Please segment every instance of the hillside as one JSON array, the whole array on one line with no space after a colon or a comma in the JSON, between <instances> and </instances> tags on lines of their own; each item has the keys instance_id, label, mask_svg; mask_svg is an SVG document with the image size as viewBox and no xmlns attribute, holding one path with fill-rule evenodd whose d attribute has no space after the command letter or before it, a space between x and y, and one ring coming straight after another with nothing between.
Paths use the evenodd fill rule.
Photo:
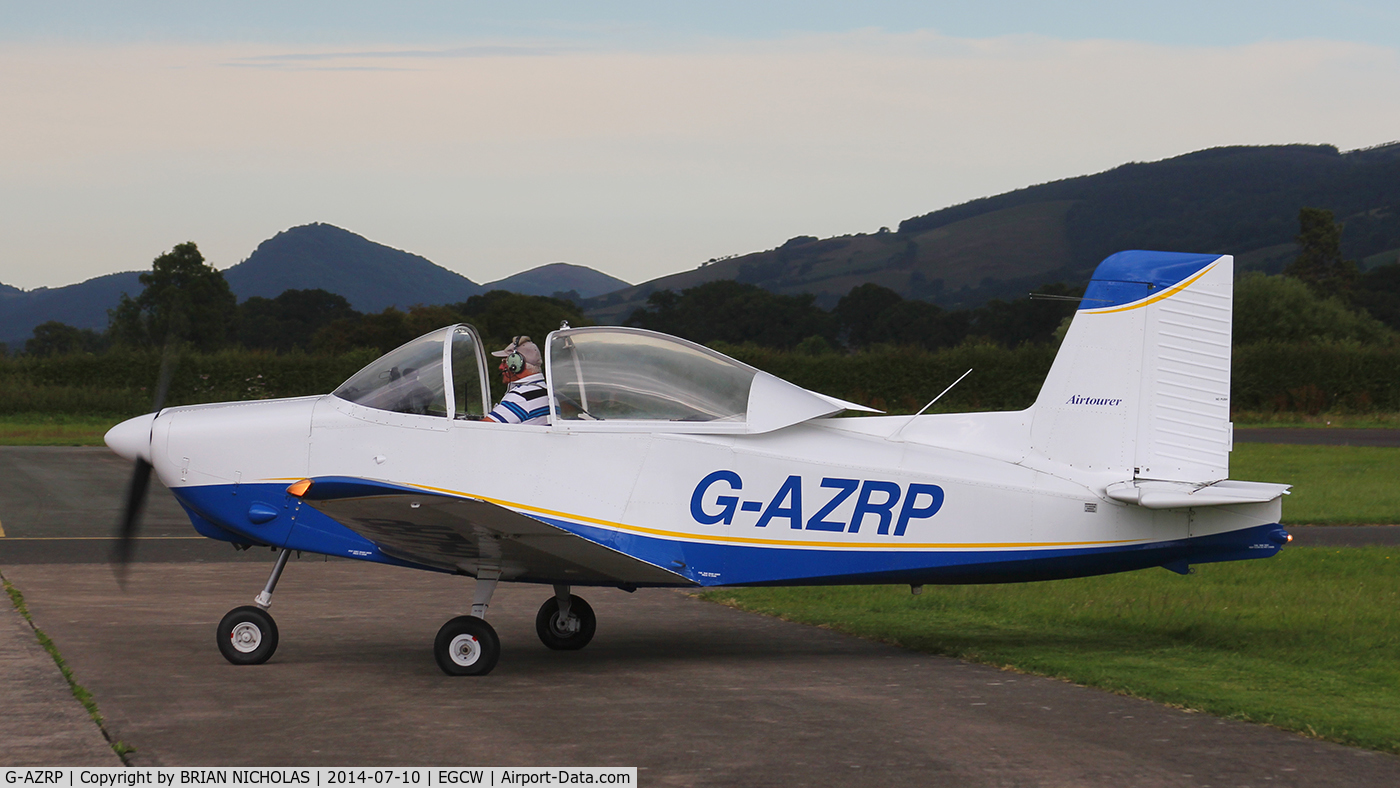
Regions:
<instances>
[{"instance_id":1,"label":"hillside","mask_svg":"<svg viewBox=\"0 0 1400 788\"><path fill-rule=\"evenodd\" d=\"M820 305L831 306L855 284L873 280L909 298L921 298L952 308L976 306L991 298L1016 298L1046 282L1083 283L1099 261L1113 252L1135 248L1235 254L1241 269L1281 270L1293 257L1299 207L1328 207L1346 224L1343 253L1370 266L1395 261L1400 253L1400 142L1376 148L1342 153L1332 146L1233 147L1205 150L1157 162L1127 164L1106 172L1034 186L907 219L895 231L820 239L798 236L771 250L720 260L587 301L584 306L595 320L620 323L656 289L678 290L716 279L735 279L781 293L815 293Z\"/></svg>"},{"instance_id":2,"label":"hillside","mask_svg":"<svg viewBox=\"0 0 1400 788\"><path fill-rule=\"evenodd\" d=\"M32 336L34 326L48 321L55 320L80 328L105 330L108 323L107 310L117 305L123 292L135 294L141 291L138 272L123 272L98 277L76 284L58 288L41 288L31 291L0 292L0 340L12 350L22 349L26 340Z\"/></svg>"},{"instance_id":3,"label":"hillside","mask_svg":"<svg viewBox=\"0 0 1400 788\"><path fill-rule=\"evenodd\" d=\"M1156 162L1126 164L1105 172L1034 186L905 219L896 230L821 239L802 235L769 250L719 260L633 286L589 268L561 263L548 264L483 286L420 257L323 223L293 227L263 242L246 260L224 272L237 297L274 297L287 289L322 288L345 296L359 311L378 311L387 306L458 302L490 288L543 295L576 290L592 320L621 323L657 289L681 290L713 280L732 279L784 294L811 293L828 309L856 285L873 281L909 298L924 299L949 308L971 308L994 298L1015 299L1047 282L1083 283L1100 259L1116 251L1135 248L1235 254L1239 268L1278 272L1292 259L1299 207L1326 207L1345 223L1342 253L1369 268L1400 259L1400 142L1342 154L1333 146L1230 147L1205 150ZM105 276L67 287L26 292L0 284L0 341L21 348L35 325L50 319L101 330L122 292L139 293L136 271Z\"/></svg>"},{"instance_id":4,"label":"hillside","mask_svg":"<svg viewBox=\"0 0 1400 788\"><path fill-rule=\"evenodd\" d=\"M571 291L583 298L587 298L616 291L631 286L628 282L584 266L558 262L541 266L483 285L482 290L506 290L526 295L550 296Z\"/></svg>"},{"instance_id":5,"label":"hillside","mask_svg":"<svg viewBox=\"0 0 1400 788\"><path fill-rule=\"evenodd\" d=\"M342 228L320 223L290 228L261 243L246 260L223 272L239 301L255 296L272 298L289 289L324 289L346 297L354 309L370 313L392 305L404 308L417 304L455 303L494 288L533 295L548 295L575 290L583 298L629 286L626 282L583 266L555 262L511 276L483 287L420 256L376 243ZM133 296L142 291L138 271L103 276L65 287L27 291L0 283L0 340L13 350L22 349L36 325L53 319L80 328L104 330L108 322L107 310L116 306L124 292Z\"/></svg>"},{"instance_id":6,"label":"hillside","mask_svg":"<svg viewBox=\"0 0 1400 788\"><path fill-rule=\"evenodd\" d=\"M379 244L333 225L317 223L290 228L261 243L247 259L223 272L226 279L240 300L253 296L272 298L289 289L325 289L345 297L356 311L378 312L389 306L407 307L419 303L452 303L482 292L481 287L465 277L414 254Z\"/></svg>"}]
</instances>

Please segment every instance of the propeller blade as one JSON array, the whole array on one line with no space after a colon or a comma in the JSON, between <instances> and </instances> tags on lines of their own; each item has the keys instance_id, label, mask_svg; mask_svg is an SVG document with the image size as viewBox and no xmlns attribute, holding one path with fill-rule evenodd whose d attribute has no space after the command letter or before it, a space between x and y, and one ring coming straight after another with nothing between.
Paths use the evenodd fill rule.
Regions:
<instances>
[{"instance_id":1,"label":"propeller blade","mask_svg":"<svg viewBox=\"0 0 1400 788\"><path fill-rule=\"evenodd\" d=\"M113 560L119 582L124 581L126 565L130 560L134 537L138 529L141 515L148 492L152 467L150 463L143 459L137 459L127 492L122 520L119 526L117 543L114 550Z\"/></svg>"},{"instance_id":2,"label":"propeller blade","mask_svg":"<svg viewBox=\"0 0 1400 788\"><path fill-rule=\"evenodd\" d=\"M149 490L152 467L151 463L142 458L137 458L126 497L122 520L119 526L116 545L113 554L113 563L119 584L124 585L126 567L131 557L134 540L139 529L141 516ZM167 340L162 356L153 403L153 410L158 416L164 405L174 365L174 355L171 342Z\"/></svg>"},{"instance_id":3,"label":"propeller blade","mask_svg":"<svg viewBox=\"0 0 1400 788\"><path fill-rule=\"evenodd\" d=\"M157 385L153 402L153 411L158 414L162 410L168 391L174 364L174 354L168 341L166 346L163 350Z\"/></svg>"}]
</instances>

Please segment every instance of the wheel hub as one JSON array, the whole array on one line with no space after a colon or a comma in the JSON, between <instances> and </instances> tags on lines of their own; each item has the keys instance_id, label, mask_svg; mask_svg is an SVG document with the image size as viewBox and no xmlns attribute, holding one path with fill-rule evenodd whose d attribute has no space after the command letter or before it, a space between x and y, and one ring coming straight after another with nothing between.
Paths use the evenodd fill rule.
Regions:
<instances>
[{"instance_id":1,"label":"wheel hub","mask_svg":"<svg viewBox=\"0 0 1400 788\"><path fill-rule=\"evenodd\" d=\"M451 642L448 651L449 655L453 662L462 667L468 667L476 663L482 655L482 651L479 641L471 635L464 634L456 636Z\"/></svg>"},{"instance_id":2,"label":"wheel hub","mask_svg":"<svg viewBox=\"0 0 1400 788\"><path fill-rule=\"evenodd\" d=\"M251 622L244 622L235 626L230 634L233 647L241 653L250 653L256 650L262 643L262 634L261 629Z\"/></svg>"},{"instance_id":3,"label":"wheel hub","mask_svg":"<svg viewBox=\"0 0 1400 788\"><path fill-rule=\"evenodd\" d=\"M570 637L578 633L581 626L581 622L578 616L571 614L566 618L561 617L557 612L550 618L550 627L554 634L560 637Z\"/></svg>"}]
</instances>

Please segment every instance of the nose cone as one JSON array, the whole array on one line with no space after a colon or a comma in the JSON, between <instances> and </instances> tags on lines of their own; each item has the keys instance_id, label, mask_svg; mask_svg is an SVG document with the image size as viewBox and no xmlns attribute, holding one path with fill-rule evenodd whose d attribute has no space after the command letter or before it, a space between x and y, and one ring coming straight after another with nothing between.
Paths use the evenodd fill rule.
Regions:
<instances>
[{"instance_id":1,"label":"nose cone","mask_svg":"<svg viewBox=\"0 0 1400 788\"><path fill-rule=\"evenodd\" d=\"M151 433L156 414L150 413L121 422L106 433L104 440L110 449L123 458L133 461L142 459L149 463L152 461L151 450Z\"/></svg>"}]
</instances>

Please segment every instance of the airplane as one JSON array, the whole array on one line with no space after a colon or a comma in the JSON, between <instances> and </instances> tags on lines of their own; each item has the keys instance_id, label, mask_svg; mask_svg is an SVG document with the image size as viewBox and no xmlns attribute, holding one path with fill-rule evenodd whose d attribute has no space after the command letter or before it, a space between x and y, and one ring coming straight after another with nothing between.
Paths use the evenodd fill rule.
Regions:
<instances>
[{"instance_id":1,"label":"airplane","mask_svg":"<svg viewBox=\"0 0 1400 788\"><path fill-rule=\"evenodd\" d=\"M596 615L574 587L682 587L869 584L995 583L1050 580L1159 567L1186 574L1194 564L1274 556L1292 537L1279 524L1286 485L1229 480L1232 257L1127 250L1098 265L1033 406L1021 411L892 416L802 388L685 339L626 326L561 327L544 342L551 422L544 426L498 424L481 418L491 407L485 355L477 330L463 323L433 331L385 354L326 395L163 408L112 427L105 443L137 466L121 534L129 545L152 469L183 506L197 532L211 539L281 550L256 603L231 610L216 628L219 650L231 664L263 664L278 647L278 629L267 608L292 550L475 577L471 614L448 620L434 639L434 660L448 675L486 675L497 665L501 642L485 616L499 581L553 587L535 617L538 637L551 650L581 650L596 634Z\"/></svg>"}]
</instances>

